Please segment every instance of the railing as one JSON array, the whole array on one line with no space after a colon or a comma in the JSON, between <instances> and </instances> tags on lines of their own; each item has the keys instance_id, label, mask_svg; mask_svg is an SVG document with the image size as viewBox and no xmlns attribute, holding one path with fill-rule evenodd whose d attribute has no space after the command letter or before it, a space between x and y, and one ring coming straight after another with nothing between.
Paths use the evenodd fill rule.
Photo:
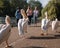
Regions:
<instances>
[{"instance_id":1,"label":"railing","mask_svg":"<svg viewBox=\"0 0 60 48\"><path fill-rule=\"evenodd\" d=\"M0 24L5 23L5 17L0 17ZM15 17L11 17L11 23L14 22L16 22L16 18Z\"/></svg>"},{"instance_id":2,"label":"railing","mask_svg":"<svg viewBox=\"0 0 60 48\"><path fill-rule=\"evenodd\" d=\"M11 25L16 26L16 18L15 17L11 17ZM5 17L0 17L0 24L5 24Z\"/></svg>"}]
</instances>

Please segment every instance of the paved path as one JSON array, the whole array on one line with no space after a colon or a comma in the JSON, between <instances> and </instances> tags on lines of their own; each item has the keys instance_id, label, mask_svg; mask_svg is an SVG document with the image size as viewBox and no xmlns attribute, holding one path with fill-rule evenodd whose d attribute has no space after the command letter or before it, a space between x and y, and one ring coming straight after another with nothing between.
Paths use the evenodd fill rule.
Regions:
<instances>
[{"instance_id":1,"label":"paved path","mask_svg":"<svg viewBox=\"0 0 60 48\"><path fill-rule=\"evenodd\" d=\"M40 23L37 24L37 26L34 25L33 24L31 26L28 26L28 32L24 34L24 36L20 36L18 35L18 30L17 30L17 27L14 27L12 28L10 37L9 37L9 40L8 40L10 45L12 45L12 47L9 47L9 48L60 48L60 33L57 33L60 32L60 27L58 28L58 32L53 32L51 31L51 27L49 28L49 31L48 31L49 35L45 35L45 36L43 36L39 34L41 33ZM5 42L4 42L0 45L0 48L5 48L6 45ZM8 48L8 47L7 48Z\"/></svg>"}]
</instances>

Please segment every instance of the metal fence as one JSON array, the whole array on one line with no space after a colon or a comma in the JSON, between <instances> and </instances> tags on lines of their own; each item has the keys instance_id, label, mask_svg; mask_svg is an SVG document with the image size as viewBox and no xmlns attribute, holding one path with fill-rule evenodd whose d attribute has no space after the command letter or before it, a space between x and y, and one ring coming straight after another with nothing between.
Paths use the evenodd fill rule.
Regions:
<instances>
[{"instance_id":1,"label":"metal fence","mask_svg":"<svg viewBox=\"0 0 60 48\"><path fill-rule=\"evenodd\" d=\"M16 26L16 18L15 17L11 17L11 25ZM0 17L0 24L5 24L5 17Z\"/></svg>"}]
</instances>

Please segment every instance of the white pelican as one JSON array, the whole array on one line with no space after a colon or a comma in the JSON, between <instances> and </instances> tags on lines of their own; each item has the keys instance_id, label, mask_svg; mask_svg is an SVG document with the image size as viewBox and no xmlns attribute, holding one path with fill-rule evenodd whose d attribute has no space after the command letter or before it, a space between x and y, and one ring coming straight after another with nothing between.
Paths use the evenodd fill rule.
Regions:
<instances>
[{"instance_id":1,"label":"white pelican","mask_svg":"<svg viewBox=\"0 0 60 48\"><path fill-rule=\"evenodd\" d=\"M56 17L55 21L52 21L52 31L57 31L58 25L58 21Z\"/></svg>"},{"instance_id":2,"label":"white pelican","mask_svg":"<svg viewBox=\"0 0 60 48\"><path fill-rule=\"evenodd\" d=\"M42 35L47 34L49 25L49 21L51 20L48 19L47 12L45 12L45 18L42 19L41 25L42 33L41 31Z\"/></svg>"},{"instance_id":3,"label":"white pelican","mask_svg":"<svg viewBox=\"0 0 60 48\"><path fill-rule=\"evenodd\" d=\"M10 22L10 17L6 15L5 22L7 24L3 25L4 24L0 25L0 44L5 41L6 41L7 48L9 46L8 42L8 38L9 38L11 31L10 33L11 29Z\"/></svg>"},{"instance_id":4,"label":"white pelican","mask_svg":"<svg viewBox=\"0 0 60 48\"><path fill-rule=\"evenodd\" d=\"M28 22L28 18L24 10L22 8L21 11L21 15L24 17L21 19L19 19L18 23L18 27L19 35L21 35L25 33L23 32L27 32L27 28Z\"/></svg>"}]
</instances>

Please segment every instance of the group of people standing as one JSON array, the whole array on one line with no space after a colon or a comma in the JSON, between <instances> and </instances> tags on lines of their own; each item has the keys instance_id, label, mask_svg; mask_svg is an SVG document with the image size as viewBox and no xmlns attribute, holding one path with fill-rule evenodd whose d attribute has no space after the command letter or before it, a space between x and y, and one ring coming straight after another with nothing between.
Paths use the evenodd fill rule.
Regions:
<instances>
[{"instance_id":1,"label":"group of people standing","mask_svg":"<svg viewBox=\"0 0 60 48\"><path fill-rule=\"evenodd\" d=\"M39 12L36 6L35 5L35 9L33 11L32 8L28 6L28 8L26 12L29 19L28 25L29 24L31 24L32 18L34 19L34 23L37 23L37 19L39 14Z\"/></svg>"},{"instance_id":2,"label":"group of people standing","mask_svg":"<svg viewBox=\"0 0 60 48\"><path fill-rule=\"evenodd\" d=\"M36 6L34 10L29 6L28 7L26 11L25 11L28 18L29 19L28 24L29 26L33 20L35 20L34 21L34 23L37 23L37 20L39 12ZM17 20L17 24L18 22L18 20L22 18L23 18L21 14L21 9L19 8L18 7L15 13L16 18ZM33 19L32 21L32 17Z\"/></svg>"}]
</instances>

